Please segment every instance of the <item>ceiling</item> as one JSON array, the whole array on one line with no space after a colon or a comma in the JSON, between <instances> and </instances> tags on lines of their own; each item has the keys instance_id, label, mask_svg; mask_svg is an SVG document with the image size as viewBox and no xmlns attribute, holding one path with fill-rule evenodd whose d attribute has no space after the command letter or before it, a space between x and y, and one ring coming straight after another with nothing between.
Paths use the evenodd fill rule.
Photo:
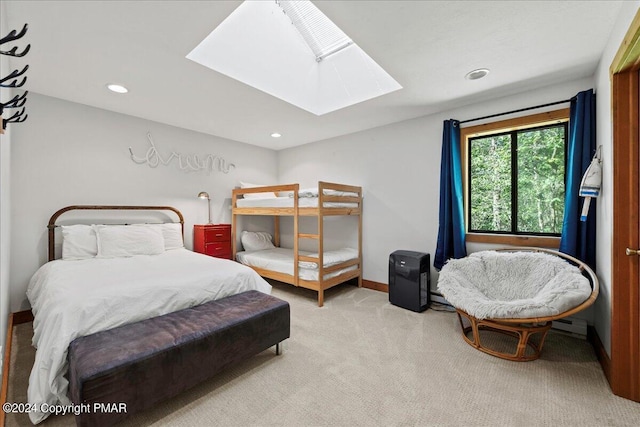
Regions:
<instances>
[{"instance_id":1,"label":"ceiling","mask_svg":"<svg viewBox=\"0 0 640 427\"><path fill-rule=\"evenodd\" d=\"M239 1L10 1L3 2L8 28L1 28L0 37L28 22L29 30L24 39L32 45L29 55L9 61L12 69L29 64L26 90L229 139L277 150L397 122L472 103L593 75L620 9L621 1L314 1L316 5L395 79L403 86L401 90L324 115L317 116L186 59L186 55L239 5ZM477 68L489 68L492 72L482 80L464 80L465 73ZM106 83L116 82L129 87L129 93L120 95L107 91ZM282 138L271 138L273 132L281 132Z\"/></svg>"}]
</instances>

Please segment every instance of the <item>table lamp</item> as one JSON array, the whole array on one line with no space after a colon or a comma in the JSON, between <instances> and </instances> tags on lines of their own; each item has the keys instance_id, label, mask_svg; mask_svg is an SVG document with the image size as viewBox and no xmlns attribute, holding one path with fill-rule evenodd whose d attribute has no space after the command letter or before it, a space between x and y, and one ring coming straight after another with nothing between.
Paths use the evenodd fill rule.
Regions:
<instances>
[{"instance_id":1,"label":"table lamp","mask_svg":"<svg viewBox=\"0 0 640 427\"><path fill-rule=\"evenodd\" d=\"M211 201L208 193L203 191L199 193L197 197L202 199L206 199L208 203L208 224L212 224L211 217Z\"/></svg>"}]
</instances>

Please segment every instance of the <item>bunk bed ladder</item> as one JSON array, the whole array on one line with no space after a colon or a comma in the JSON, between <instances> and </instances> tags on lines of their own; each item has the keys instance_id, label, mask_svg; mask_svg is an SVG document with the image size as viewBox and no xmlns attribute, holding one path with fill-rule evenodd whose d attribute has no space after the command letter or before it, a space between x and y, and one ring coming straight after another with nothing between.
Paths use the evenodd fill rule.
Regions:
<instances>
[{"instance_id":1,"label":"bunk bed ladder","mask_svg":"<svg viewBox=\"0 0 640 427\"><path fill-rule=\"evenodd\" d=\"M324 283L323 240L324 235L323 228L324 219L323 214L324 198L323 183L320 183L318 194L317 234L303 233L298 232L297 224L298 214L295 215L294 224L294 235L296 236L294 245L299 244L299 239L312 239L317 241L317 257L303 256L298 255L298 246L294 247L294 254L297 255L297 260L294 259L295 264L294 269L294 273L297 287L298 279L297 262L300 261L312 262L318 264L318 305L323 307L324 299ZM294 197L294 205L297 214L297 206L295 201L298 197Z\"/></svg>"},{"instance_id":2,"label":"bunk bed ladder","mask_svg":"<svg viewBox=\"0 0 640 427\"><path fill-rule=\"evenodd\" d=\"M324 208L324 183L320 182L319 184L318 199L318 214L317 218L318 246L318 280L319 284L318 289L318 305L322 306L324 302L324 262L323 258L324 248L324 228L323 230L324 220L323 214Z\"/></svg>"},{"instance_id":3,"label":"bunk bed ladder","mask_svg":"<svg viewBox=\"0 0 640 427\"><path fill-rule=\"evenodd\" d=\"M299 185L295 184L293 199L294 209L294 214L293 218L294 222L294 228L293 233L294 237L293 248L294 262L293 269L294 267L293 276L294 285L297 287L299 286L299 263L300 259L299 254Z\"/></svg>"}]
</instances>

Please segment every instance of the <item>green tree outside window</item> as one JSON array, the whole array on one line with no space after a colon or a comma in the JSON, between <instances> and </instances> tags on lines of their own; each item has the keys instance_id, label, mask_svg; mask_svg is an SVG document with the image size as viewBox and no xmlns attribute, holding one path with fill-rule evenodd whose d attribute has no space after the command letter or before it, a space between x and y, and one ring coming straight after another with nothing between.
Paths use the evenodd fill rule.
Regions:
<instances>
[{"instance_id":1,"label":"green tree outside window","mask_svg":"<svg viewBox=\"0 0 640 427\"><path fill-rule=\"evenodd\" d=\"M470 185L469 198L469 229L473 232L555 235L561 234L564 205L565 152L567 132L566 122L555 125L483 136L469 139L469 181Z\"/></svg>"}]
</instances>

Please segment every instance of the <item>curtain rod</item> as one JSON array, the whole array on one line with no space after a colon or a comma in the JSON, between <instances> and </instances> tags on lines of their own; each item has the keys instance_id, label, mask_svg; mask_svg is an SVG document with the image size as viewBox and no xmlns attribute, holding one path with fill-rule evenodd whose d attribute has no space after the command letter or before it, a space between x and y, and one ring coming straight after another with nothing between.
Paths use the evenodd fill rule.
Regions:
<instances>
[{"instance_id":1,"label":"curtain rod","mask_svg":"<svg viewBox=\"0 0 640 427\"><path fill-rule=\"evenodd\" d=\"M542 108L546 107L565 103L570 102L573 98L556 102L535 106L521 109L500 113L482 117L460 121L459 122L460 124L492 118L505 115L536 109Z\"/></svg>"}]
</instances>

